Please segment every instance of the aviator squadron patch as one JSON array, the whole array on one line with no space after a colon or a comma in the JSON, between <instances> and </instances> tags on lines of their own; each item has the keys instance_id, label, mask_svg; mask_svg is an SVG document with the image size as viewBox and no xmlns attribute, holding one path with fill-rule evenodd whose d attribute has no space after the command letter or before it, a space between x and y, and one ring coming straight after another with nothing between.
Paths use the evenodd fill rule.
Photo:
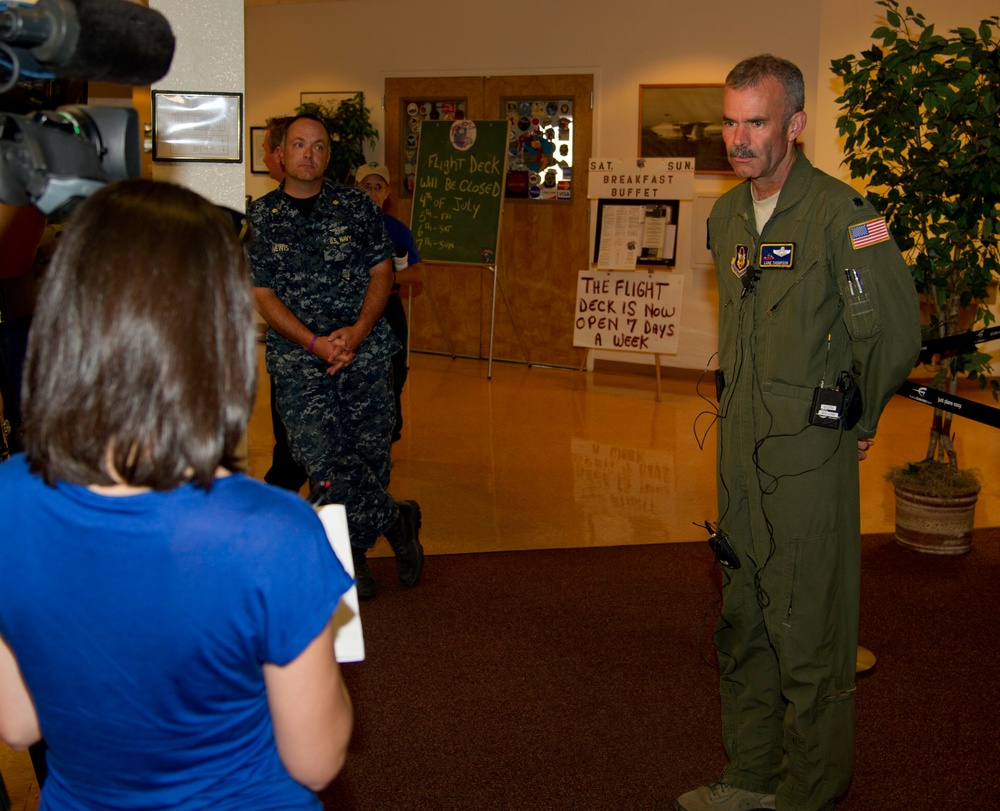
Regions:
<instances>
[{"instance_id":1,"label":"aviator squadron patch","mask_svg":"<svg viewBox=\"0 0 1000 811\"><path fill-rule=\"evenodd\" d=\"M749 248L747 245L737 244L735 256L731 261L731 269L736 277L742 279L746 274L750 266L749 257Z\"/></svg>"},{"instance_id":2,"label":"aviator squadron patch","mask_svg":"<svg viewBox=\"0 0 1000 811\"><path fill-rule=\"evenodd\" d=\"M762 268L768 267L773 268L792 268L793 264L794 250L794 243L764 243L760 245L758 265Z\"/></svg>"}]
</instances>

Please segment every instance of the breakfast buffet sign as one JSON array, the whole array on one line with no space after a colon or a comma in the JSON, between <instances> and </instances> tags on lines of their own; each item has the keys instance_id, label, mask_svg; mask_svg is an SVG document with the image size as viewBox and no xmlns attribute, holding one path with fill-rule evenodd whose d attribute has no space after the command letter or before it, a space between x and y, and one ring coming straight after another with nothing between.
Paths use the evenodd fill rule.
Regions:
<instances>
[{"instance_id":1,"label":"breakfast buffet sign","mask_svg":"<svg viewBox=\"0 0 1000 811\"><path fill-rule=\"evenodd\" d=\"M669 272L615 271L589 270L578 273L573 346L598 349L614 349L661 354L677 354L683 283L683 277Z\"/></svg>"},{"instance_id":2,"label":"breakfast buffet sign","mask_svg":"<svg viewBox=\"0 0 1000 811\"><path fill-rule=\"evenodd\" d=\"M649 159L591 158L589 165L588 196L592 199L643 200L647 201L693 199L695 163L694 158L666 159Z\"/></svg>"}]
</instances>

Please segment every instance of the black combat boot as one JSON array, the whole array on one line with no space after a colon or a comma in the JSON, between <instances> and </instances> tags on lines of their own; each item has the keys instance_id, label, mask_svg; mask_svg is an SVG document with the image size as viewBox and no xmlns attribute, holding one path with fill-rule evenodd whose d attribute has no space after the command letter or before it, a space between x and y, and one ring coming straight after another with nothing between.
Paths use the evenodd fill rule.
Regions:
<instances>
[{"instance_id":1,"label":"black combat boot","mask_svg":"<svg viewBox=\"0 0 1000 811\"><path fill-rule=\"evenodd\" d=\"M377 583L368 565L366 558L366 550L352 547L352 555L355 573L355 577L359 598L363 600L371 599L376 596L378 589Z\"/></svg>"},{"instance_id":2,"label":"black combat boot","mask_svg":"<svg viewBox=\"0 0 1000 811\"><path fill-rule=\"evenodd\" d=\"M419 541L419 532L421 525L421 511L417 501L406 500L397 502L399 514L395 523L385 534L396 556L397 570L400 582L406 586L413 586L418 583L422 572L424 557L423 549Z\"/></svg>"}]
</instances>

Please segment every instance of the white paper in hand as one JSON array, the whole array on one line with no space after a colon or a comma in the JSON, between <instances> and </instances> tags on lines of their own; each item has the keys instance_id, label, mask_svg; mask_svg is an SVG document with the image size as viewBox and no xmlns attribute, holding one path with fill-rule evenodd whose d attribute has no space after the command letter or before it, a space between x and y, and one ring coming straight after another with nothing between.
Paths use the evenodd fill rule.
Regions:
<instances>
[{"instance_id":1,"label":"white paper in hand","mask_svg":"<svg viewBox=\"0 0 1000 811\"><path fill-rule=\"evenodd\" d=\"M356 585L352 585L350 589L344 594L334 614L335 644L336 660L341 663L357 662L365 660L365 652L357 589ZM344 506L339 504L329 504L321 507L317 511L332 548L345 569L353 578L355 574L345 510Z\"/></svg>"}]
</instances>

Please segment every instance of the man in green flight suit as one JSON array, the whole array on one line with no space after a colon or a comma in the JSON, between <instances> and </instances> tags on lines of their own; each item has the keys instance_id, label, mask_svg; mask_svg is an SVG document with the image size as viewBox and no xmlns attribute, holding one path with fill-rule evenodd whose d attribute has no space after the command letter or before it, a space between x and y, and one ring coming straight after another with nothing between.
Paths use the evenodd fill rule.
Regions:
<instances>
[{"instance_id":1,"label":"man in green flight suit","mask_svg":"<svg viewBox=\"0 0 1000 811\"><path fill-rule=\"evenodd\" d=\"M717 782L680 796L675 804L680 811L745 811L761 808L783 811L826 811L849 788L854 754L854 696L859 605L860 533L859 462L870 448L881 412L916 360L920 344L918 304L911 274L877 210L851 187L813 168L795 144L805 125L803 77L796 65L764 54L741 62L727 76L723 101L723 136L735 174L748 180L718 199L709 220L709 237L719 285L720 396L717 477L719 512L716 548L728 541L733 557L723 569L723 603L715 638L719 659L724 744L730 761Z\"/></svg>"}]
</instances>

